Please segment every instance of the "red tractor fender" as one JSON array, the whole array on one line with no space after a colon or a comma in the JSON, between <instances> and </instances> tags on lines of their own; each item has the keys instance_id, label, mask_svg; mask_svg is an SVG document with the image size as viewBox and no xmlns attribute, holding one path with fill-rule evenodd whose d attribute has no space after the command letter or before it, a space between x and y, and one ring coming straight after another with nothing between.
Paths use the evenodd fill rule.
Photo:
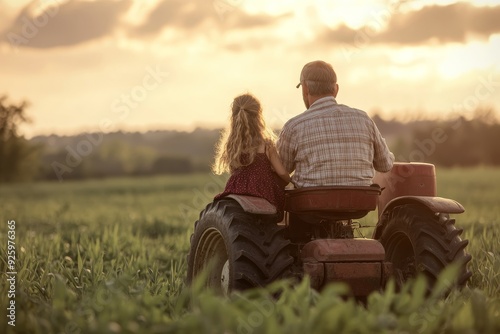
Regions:
<instances>
[{"instance_id":1,"label":"red tractor fender","mask_svg":"<svg viewBox=\"0 0 500 334\"><path fill-rule=\"evenodd\" d=\"M378 173L375 175L374 182L380 185L383 190L379 197L378 206L378 212L379 220L373 234L373 239L378 239L382 234L390 211L395 207L410 204L419 205L424 209L429 210L437 214L462 213L465 211L461 204L453 200L437 196L436 173L434 165L426 163L415 163L395 162L391 171L384 173Z\"/></svg>"},{"instance_id":2,"label":"red tractor fender","mask_svg":"<svg viewBox=\"0 0 500 334\"><path fill-rule=\"evenodd\" d=\"M377 224L373 233L373 239L379 239L385 227L385 223L389 213L394 207L411 204L419 205L437 214L459 214L465 212L464 207L458 202L451 199L433 196L402 196L393 199L386 205L382 212L379 212L379 221Z\"/></svg>"},{"instance_id":3,"label":"red tractor fender","mask_svg":"<svg viewBox=\"0 0 500 334\"><path fill-rule=\"evenodd\" d=\"M263 198L251 196L232 194L225 197L230 198L238 202L244 211L249 213L258 214L270 215L278 213L276 207L269 202Z\"/></svg>"},{"instance_id":4,"label":"red tractor fender","mask_svg":"<svg viewBox=\"0 0 500 334\"><path fill-rule=\"evenodd\" d=\"M382 215L390 210L396 206L408 204L422 204L435 213L454 213L459 214L465 211L464 207L456 201L451 199L439 197L417 196L401 196L390 201L382 213Z\"/></svg>"}]
</instances>

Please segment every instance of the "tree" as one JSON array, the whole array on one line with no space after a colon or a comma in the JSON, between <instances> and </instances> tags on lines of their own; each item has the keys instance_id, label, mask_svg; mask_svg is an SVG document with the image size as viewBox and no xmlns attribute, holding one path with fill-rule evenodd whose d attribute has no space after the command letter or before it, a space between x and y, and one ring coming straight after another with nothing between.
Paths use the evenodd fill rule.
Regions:
<instances>
[{"instance_id":1,"label":"tree","mask_svg":"<svg viewBox=\"0 0 500 334\"><path fill-rule=\"evenodd\" d=\"M7 182L28 179L32 177L36 172L37 164L33 162L34 156L37 149L29 145L27 140L17 132L20 124L32 122L27 116L25 111L28 106L28 102L24 101L17 105L7 103L8 96L0 96L0 182Z\"/></svg>"}]
</instances>

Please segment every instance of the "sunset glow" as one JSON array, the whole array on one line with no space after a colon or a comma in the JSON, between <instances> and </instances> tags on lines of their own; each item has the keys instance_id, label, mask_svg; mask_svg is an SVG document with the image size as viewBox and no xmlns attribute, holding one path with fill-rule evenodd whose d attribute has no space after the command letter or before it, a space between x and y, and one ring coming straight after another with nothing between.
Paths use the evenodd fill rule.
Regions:
<instances>
[{"instance_id":1,"label":"sunset glow","mask_svg":"<svg viewBox=\"0 0 500 334\"><path fill-rule=\"evenodd\" d=\"M173 129L188 130L197 127L221 127L227 121L229 105L235 95L249 90L262 101L268 121L278 128L289 118L305 110L299 90L295 88L302 66L312 60L321 59L331 63L336 71L340 85L339 102L373 113L377 109L385 116L392 117L409 111L439 117L456 113L467 97L481 92L476 104L500 109L500 1L384 1L380 0L334 1L271 1L225 0L203 1L149 0L124 1L94 0L0 1L0 94L7 94L12 101L29 100L31 104L28 113L34 121L22 129L27 136L52 133L71 134L82 131ZM103 130L102 123L111 124ZM460 111L468 114L467 107Z\"/></svg>"}]
</instances>

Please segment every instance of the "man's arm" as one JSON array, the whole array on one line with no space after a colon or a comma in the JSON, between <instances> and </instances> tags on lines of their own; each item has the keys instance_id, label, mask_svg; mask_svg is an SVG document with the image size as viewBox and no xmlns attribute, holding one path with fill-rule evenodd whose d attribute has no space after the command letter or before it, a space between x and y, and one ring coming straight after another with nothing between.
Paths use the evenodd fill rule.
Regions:
<instances>
[{"instance_id":1,"label":"man's arm","mask_svg":"<svg viewBox=\"0 0 500 334\"><path fill-rule=\"evenodd\" d=\"M389 149L387 145L385 140L380 133L374 122L373 121L375 139L374 137L374 157L373 164L376 171L383 172L387 172L391 170L395 159L394 155Z\"/></svg>"},{"instance_id":2,"label":"man's arm","mask_svg":"<svg viewBox=\"0 0 500 334\"><path fill-rule=\"evenodd\" d=\"M295 169L295 150L293 142L292 130L285 124L281 132L276 146L280 157L284 167L288 173L292 173Z\"/></svg>"},{"instance_id":3,"label":"man's arm","mask_svg":"<svg viewBox=\"0 0 500 334\"><path fill-rule=\"evenodd\" d=\"M285 182L284 185L286 186L291 180L291 179L288 173L282 163L275 146L273 145L269 145L267 150L267 154L268 158L270 161L274 170L279 177Z\"/></svg>"}]
</instances>

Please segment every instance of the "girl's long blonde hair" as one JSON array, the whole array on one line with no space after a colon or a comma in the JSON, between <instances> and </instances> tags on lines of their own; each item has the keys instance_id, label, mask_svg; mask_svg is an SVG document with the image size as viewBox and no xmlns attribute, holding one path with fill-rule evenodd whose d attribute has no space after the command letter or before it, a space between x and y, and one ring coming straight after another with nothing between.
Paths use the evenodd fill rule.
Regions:
<instances>
[{"instance_id":1,"label":"girl's long blonde hair","mask_svg":"<svg viewBox=\"0 0 500 334\"><path fill-rule=\"evenodd\" d=\"M232 111L230 125L224 132L217 145L215 162L212 169L214 173L219 175L225 172L231 173L240 167L248 165L253 162L259 146L263 143L274 143L275 139L275 135L270 129L266 127L262 112L260 101L251 94L247 93L236 97L231 106Z\"/></svg>"}]
</instances>

